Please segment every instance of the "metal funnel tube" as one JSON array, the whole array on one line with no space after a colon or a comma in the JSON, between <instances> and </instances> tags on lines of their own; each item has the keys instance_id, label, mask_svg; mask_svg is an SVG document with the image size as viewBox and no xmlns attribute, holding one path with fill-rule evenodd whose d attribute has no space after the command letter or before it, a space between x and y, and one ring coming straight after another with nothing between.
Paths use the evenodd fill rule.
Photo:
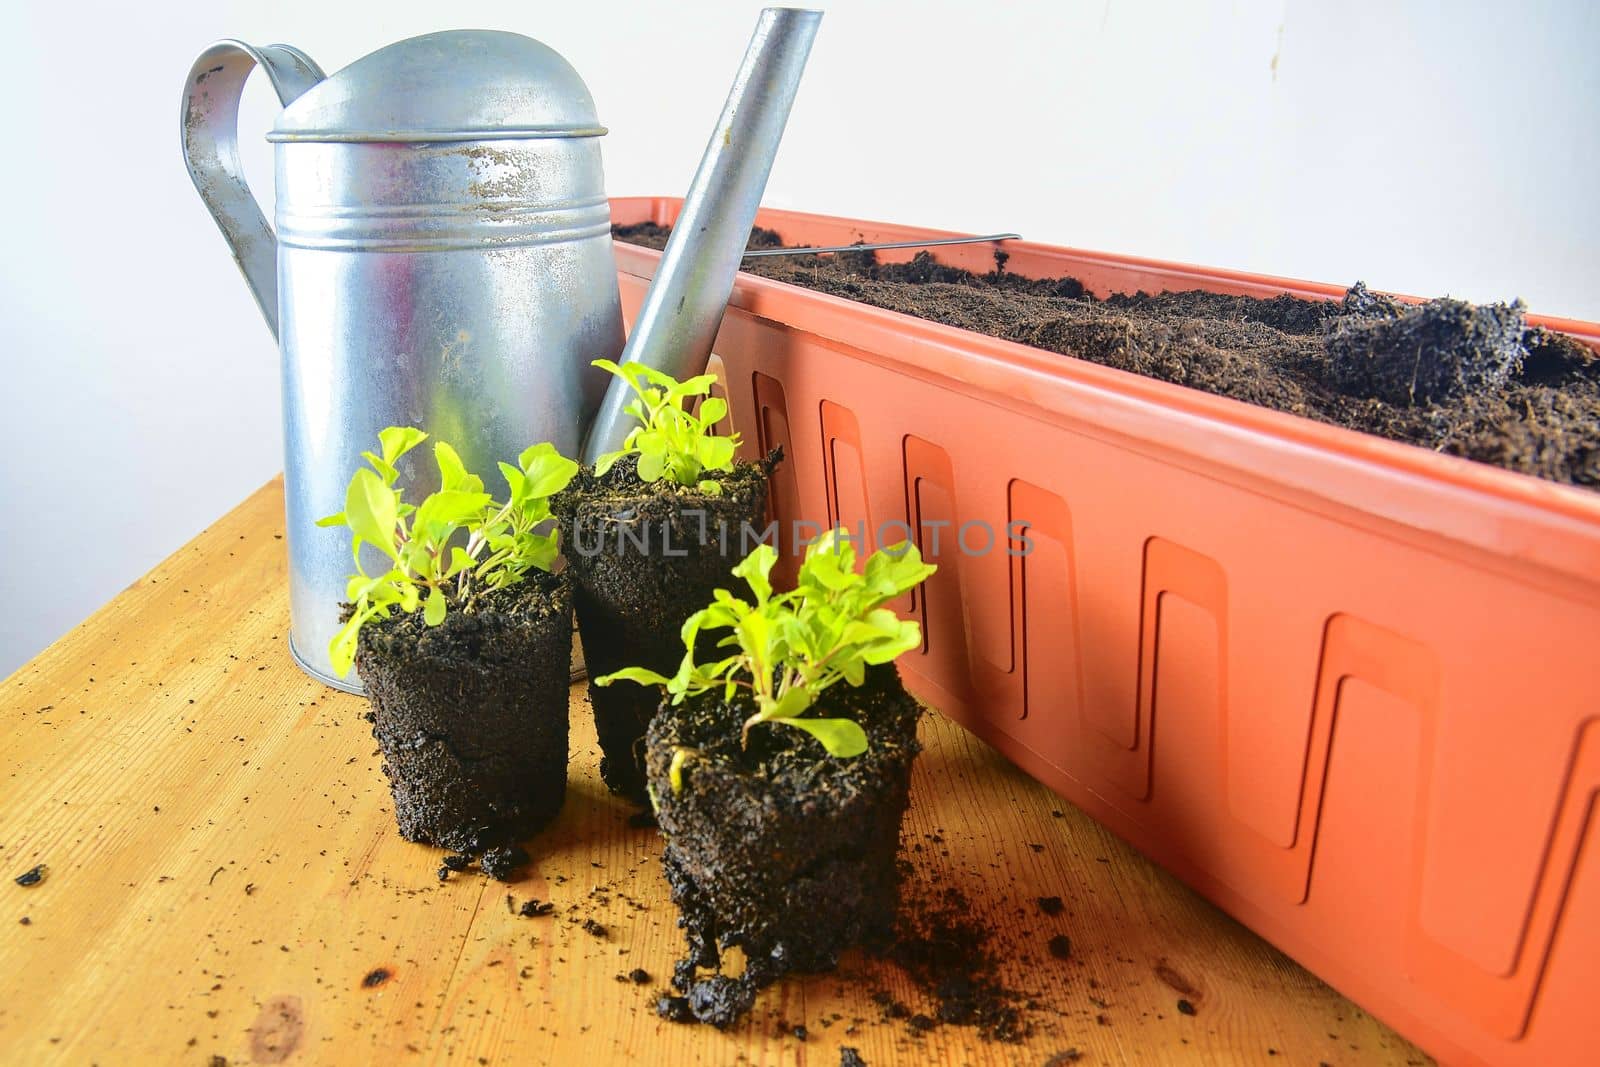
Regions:
<instances>
[{"instance_id":1,"label":"metal funnel tube","mask_svg":"<svg viewBox=\"0 0 1600 1067\"><path fill-rule=\"evenodd\" d=\"M683 204L659 265L620 360L635 360L680 378L704 372L822 14L792 7L763 9L742 63ZM620 448L635 420L623 411L630 394L622 380L612 380L585 443L584 459L592 463L600 454Z\"/></svg>"}]
</instances>

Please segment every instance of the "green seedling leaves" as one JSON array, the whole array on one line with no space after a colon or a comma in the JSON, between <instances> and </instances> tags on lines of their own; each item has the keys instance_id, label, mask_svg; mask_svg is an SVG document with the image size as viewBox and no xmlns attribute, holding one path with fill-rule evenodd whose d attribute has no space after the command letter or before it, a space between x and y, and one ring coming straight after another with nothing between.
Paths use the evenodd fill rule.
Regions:
<instances>
[{"instance_id":1,"label":"green seedling leaves","mask_svg":"<svg viewBox=\"0 0 1600 1067\"><path fill-rule=\"evenodd\" d=\"M368 469L359 469L347 489L344 515L346 524L351 529L355 550L363 543L370 543L392 559L399 560L396 544L396 526L398 518L399 494L388 486L379 475Z\"/></svg>"},{"instance_id":2,"label":"green seedling leaves","mask_svg":"<svg viewBox=\"0 0 1600 1067\"><path fill-rule=\"evenodd\" d=\"M902 620L884 605L927 579L937 568L923 563L917 547L906 542L873 553L858 571L856 554L843 529L829 532L809 547L794 590L775 595L770 577L778 552L761 543L731 571L746 582L756 600L753 604L725 589L716 589L712 603L688 618L680 632L687 652L672 678L640 667L626 668L595 680L600 686L623 680L664 687L675 705L701 693L719 689L725 700L747 691L757 708L742 725L745 744L751 729L765 723L794 728L812 735L834 758L852 758L868 750L868 737L860 724L850 719L808 716L824 690L841 681L853 686L863 685L868 666L885 664L922 644L919 624ZM728 630L717 646L732 653L710 663L696 663L696 646L702 632Z\"/></svg>"},{"instance_id":3,"label":"green seedling leaves","mask_svg":"<svg viewBox=\"0 0 1600 1067\"><path fill-rule=\"evenodd\" d=\"M820 718L776 717L765 721L786 725L805 731L821 742L830 755L839 758L851 758L862 754L868 750L869 743L864 729L853 720L840 718Z\"/></svg>"},{"instance_id":4,"label":"green seedling leaves","mask_svg":"<svg viewBox=\"0 0 1600 1067\"><path fill-rule=\"evenodd\" d=\"M717 378L707 373L680 382L659 371L635 362L620 365L602 358L592 364L624 380L635 394L624 410L640 423L629 434L621 449L598 457L595 466L596 476L604 476L620 458L630 455L638 456L637 471L640 479L649 484L665 479L683 487L714 495L721 493L722 484L705 473L732 469L740 438L737 433L722 437L713 433L713 428L728 416L726 401L709 395ZM690 410L695 399L701 397L697 413Z\"/></svg>"},{"instance_id":5,"label":"green seedling leaves","mask_svg":"<svg viewBox=\"0 0 1600 1067\"><path fill-rule=\"evenodd\" d=\"M531 569L549 570L559 554L559 540L551 521L550 498L568 484L579 467L546 442L529 447L518 458L518 464L499 463L510 493L504 501L496 501L449 443L436 441L433 448L441 489L414 505L406 502L397 486L399 459L429 437L413 427L391 427L379 432L379 451L362 453L369 466L356 470L347 489L344 512L317 520L320 527L344 526L351 531L356 570L346 586L352 613L330 643L329 652L334 668L342 677L353 665L361 627L398 609L406 614L421 610L426 626L439 626L452 609L470 610L478 592L503 588L522 580ZM362 571L360 545L374 544L395 566L375 578Z\"/></svg>"}]
</instances>

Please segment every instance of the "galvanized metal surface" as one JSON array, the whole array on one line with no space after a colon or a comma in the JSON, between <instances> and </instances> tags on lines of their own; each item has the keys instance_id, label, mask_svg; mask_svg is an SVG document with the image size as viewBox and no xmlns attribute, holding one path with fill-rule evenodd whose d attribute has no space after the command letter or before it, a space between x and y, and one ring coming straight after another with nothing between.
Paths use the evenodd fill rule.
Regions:
<instances>
[{"instance_id":1,"label":"galvanized metal surface","mask_svg":"<svg viewBox=\"0 0 1600 1067\"><path fill-rule=\"evenodd\" d=\"M240 41L224 40L213 44L196 59L186 80L180 131L185 161L194 185L218 224L275 339L278 333L277 261L274 234L247 184L237 146L237 114L244 83L258 65L267 75L281 103L286 106L327 76L310 58L290 46L278 44L257 48Z\"/></svg>"},{"instance_id":2,"label":"galvanized metal surface","mask_svg":"<svg viewBox=\"0 0 1600 1067\"><path fill-rule=\"evenodd\" d=\"M259 50L227 41L207 51L186 85L184 139L190 169L281 343L292 652L306 670L329 684L359 692L355 680L334 678L326 655L351 567L348 533L315 527L316 518L342 510L347 480L382 427L413 424L455 444L469 466L492 478L495 463L545 439L573 455L605 386L590 360L619 354L623 332L598 138L603 132L582 79L558 54L530 38L490 31L449 31L398 42L322 80L313 63L282 45ZM294 76L275 130L276 234L266 226L238 170L234 130L238 95L253 63ZM436 488L434 465L422 449L407 459L401 484L420 493Z\"/></svg>"},{"instance_id":3,"label":"galvanized metal surface","mask_svg":"<svg viewBox=\"0 0 1600 1067\"><path fill-rule=\"evenodd\" d=\"M764 9L685 200L623 354L623 360L636 360L681 378L703 371L712 348L822 13L790 8ZM621 446L634 420L623 411L631 394L622 380L611 382L583 449L586 462Z\"/></svg>"}]
</instances>

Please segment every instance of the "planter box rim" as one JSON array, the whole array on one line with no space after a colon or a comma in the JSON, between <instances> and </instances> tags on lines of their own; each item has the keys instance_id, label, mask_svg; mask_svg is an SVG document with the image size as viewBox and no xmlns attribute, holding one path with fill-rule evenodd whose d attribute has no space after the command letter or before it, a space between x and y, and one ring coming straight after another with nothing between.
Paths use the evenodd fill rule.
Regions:
<instances>
[{"instance_id":1,"label":"planter box rim","mask_svg":"<svg viewBox=\"0 0 1600 1067\"><path fill-rule=\"evenodd\" d=\"M857 356L897 367L913 377L952 381L1008 409L1024 405L1040 418L1092 435L1116 434L1125 443L1158 441L1170 451L1162 458L1197 457L1213 476L1218 464L1229 468L1245 488L1253 484L1278 494L1287 489L1315 509L1368 526L1371 516L1492 554L1546 566L1600 588L1600 492L1558 483L1222 396L742 272L728 307L848 347ZM1024 251L1159 274L1189 288L1251 296L1291 295L1315 301L1341 297L1346 290L1335 285L1019 241L1003 245L1016 256ZM783 232L787 226L843 225L878 241L966 235L954 232L763 208L756 223ZM666 196L612 199L613 221L671 223L682 200ZM618 268L641 279L652 277L661 255L656 249L616 242ZM1563 332L1600 351L1600 324L1529 314L1528 323ZM1423 298L1391 293L1413 303Z\"/></svg>"}]
</instances>

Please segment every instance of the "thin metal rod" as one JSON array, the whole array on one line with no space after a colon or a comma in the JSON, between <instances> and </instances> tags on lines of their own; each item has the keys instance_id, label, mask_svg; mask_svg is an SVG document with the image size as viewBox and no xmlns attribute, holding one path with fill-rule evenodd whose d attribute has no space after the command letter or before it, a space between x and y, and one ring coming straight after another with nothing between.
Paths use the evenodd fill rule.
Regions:
<instances>
[{"instance_id":1,"label":"thin metal rod","mask_svg":"<svg viewBox=\"0 0 1600 1067\"><path fill-rule=\"evenodd\" d=\"M777 248L746 250L744 258L772 256L833 253L855 251L870 251L968 244L1022 239L1018 233L1001 233L977 236L878 243L860 243L847 245Z\"/></svg>"}]
</instances>

